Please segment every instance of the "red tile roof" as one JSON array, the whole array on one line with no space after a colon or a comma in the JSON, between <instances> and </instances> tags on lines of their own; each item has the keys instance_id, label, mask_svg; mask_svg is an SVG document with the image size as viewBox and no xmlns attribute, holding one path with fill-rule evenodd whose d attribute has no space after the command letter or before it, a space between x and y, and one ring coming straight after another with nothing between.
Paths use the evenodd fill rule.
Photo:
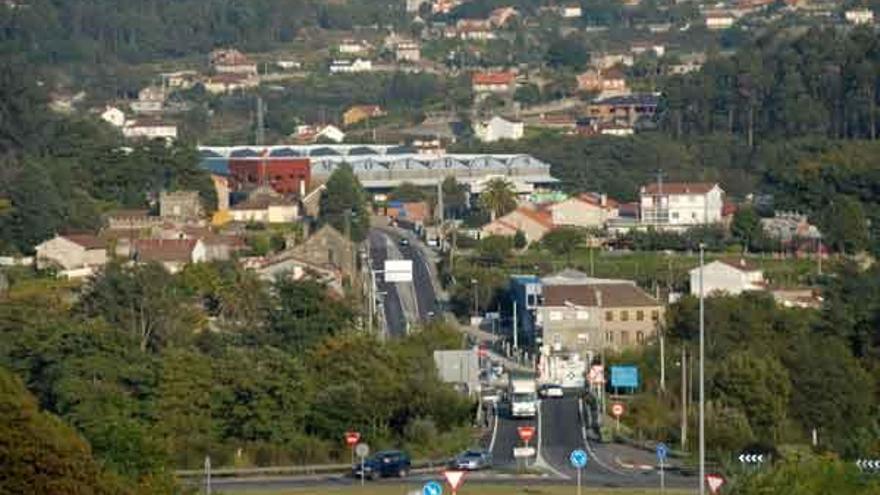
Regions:
<instances>
[{"instance_id":1,"label":"red tile roof","mask_svg":"<svg viewBox=\"0 0 880 495\"><path fill-rule=\"evenodd\" d=\"M472 75L472 83L476 85L505 85L513 83L515 76L512 72L479 72Z\"/></svg>"},{"instance_id":2,"label":"red tile roof","mask_svg":"<svg viewBox=\"0 0 880 495\"><path fill-rule=\"evenodd\" d=\"M548 285L543 288L544 306L563 306L567 303L590 307L598 306L597 292L601 293L602 306L607 308L624 307L659 306L659 302L634 284L624 283L608 283L604 284L562 285Z\"/></svg>"},{"instance_id":3,"label":"red tile roof","mask_svg":"<svg viewBox=\"0 0 880 495\"><path fill-rule=\"evenodd\" d=\"M574 198L586 203L595 206L602 206L601 202L602 198L600 194L592 193L583 193ZM612 198L605 196L605 207L614 209L619 207L620 205L618 201Z\"/></svg>"},{"instance_id":4,"label":"red tile roof","mask_svg":"<svg viewBox=\"0 0 880 495\"><path fill-rule=\"evenodd\" d=\"M106 249L106 243L101 239L91 234L66 234L60 236L88 250L95 249Z\"/></svg>"},{"instance_id":5,"label":"red tile roof","mask_svg":"<svg viewBox=\"0 0 880 495\"><path fill-rule=\"evenodd\" d=\"M526 207L519 207L516 211L534 221L545 227L550 228L554 227L552 219L552 214L548 211L542 209L538 210L534 210Z\"/></svg>"},{"instance_id":6,"label":"red tile roof","mask_svg":"<svg viewBox=\"0 0 880 495\"><path fill-rule=\"evenodd\" d=\"M148 239L135 241L134 246L137 260L143 262L148 262L152 261L161 262L190 262L192 257L192 252L198 241L189 239L184 240L176 239Z\"/></svg>"},{"instance_id":7,"label":"red tile roof","mask_svg":"<svg viewBox=\"0 0 880 495\"><path fill-rule=\"evenodd\" d=\"M708 192L718 185L717 183L678 183L674 182L666 183L665 182L661 185L657 183L653 183L642 187L643 193L650 194L655 194L659 191L661 187L664 194L704 194Z\"/></svg>"}]
</instances>

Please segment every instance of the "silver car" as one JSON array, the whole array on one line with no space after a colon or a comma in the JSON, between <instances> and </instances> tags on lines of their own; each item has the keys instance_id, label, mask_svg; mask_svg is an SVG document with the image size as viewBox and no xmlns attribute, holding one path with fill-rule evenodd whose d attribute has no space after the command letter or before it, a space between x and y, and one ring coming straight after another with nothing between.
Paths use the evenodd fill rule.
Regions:
<instances>
[{"instance_id":1,"label":"silver car","mask_svg":"<svg viewBox=\"0 0 880 495\"><path fill-rule=\"evenodd\" d=\"M473 471L491 468L492 466L492 456L490 452L478 450L468 450L455 457L450 463L450 467L454 469L469 471Z\"/></svg>"}]
</instances>

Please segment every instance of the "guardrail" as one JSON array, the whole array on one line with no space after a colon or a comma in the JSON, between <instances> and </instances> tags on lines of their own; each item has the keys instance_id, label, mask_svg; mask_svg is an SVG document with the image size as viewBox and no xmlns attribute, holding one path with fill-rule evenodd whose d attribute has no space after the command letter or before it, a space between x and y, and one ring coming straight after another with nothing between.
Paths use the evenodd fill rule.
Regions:
<instances>
[{"instance_id":1,"label":"guardrail","mask_svg":"<svg viewBox=\"0 0 880 495\"><path fill-rule=\"evenodd\" d=\"M227 467L223 468L211 468L211 477L243 477L267 475L297 475L302 476L326 474L349 473L352 469L352 463L332 464L298 465L240 468ZM416 460L411 463L411 470L427 471L447 465L447 460ZM179 478L187 478L200 477L204 475L204 469L190 469L186 470L176 470L175 475Z\"/></svg>"}]
</instances>

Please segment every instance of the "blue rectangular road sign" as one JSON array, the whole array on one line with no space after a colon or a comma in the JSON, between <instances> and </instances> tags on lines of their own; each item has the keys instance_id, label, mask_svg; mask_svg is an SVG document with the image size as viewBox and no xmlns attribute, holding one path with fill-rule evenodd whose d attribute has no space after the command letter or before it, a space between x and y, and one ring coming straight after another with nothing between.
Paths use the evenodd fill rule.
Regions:
<instances>
[{"instance_id":1,"label":"blue rectangular road sign","mask_svg":"<svg viewBox=\"0 0 880 495\"><path fill-rule=\"evenodd\" d=\"M628 388L638 388L639 382L638 368L635 366L628 365L626 366L611 366L611 387Z\"/></svg>"}]
</instances>

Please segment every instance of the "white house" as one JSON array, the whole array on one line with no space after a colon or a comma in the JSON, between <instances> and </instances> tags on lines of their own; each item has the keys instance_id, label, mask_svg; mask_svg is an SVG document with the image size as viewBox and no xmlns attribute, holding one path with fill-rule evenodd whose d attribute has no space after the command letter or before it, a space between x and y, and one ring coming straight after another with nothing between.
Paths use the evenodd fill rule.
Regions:
<instances>
[{"instance_id":1,"label":"white house","mask_svg":"<svg viewBox=\"0 0 880 495\"><path fill-rule=\"evenodd\" d=\"M721 222L724 199L724 192L717 183L654 183L646 186L642 186L640 190L640 201L641 223L646 226L651 226L660 229L682 230L695 226L717 223Z\"/></svg>"},{"instance_id":2,"label":"white house","mask_svg":"<svg viewBox=\"0 0 880 495\"><path fill-rule=\"evenodd\" d=\"M703 266L703 291L706 296L715 293L721 293L731 295L738 295L746 291L765 290L765 282L762 269L744 259L737 260L717 260ZM700 270L699 267L690 270L690 291L692 295L698 296L700 292Z\"/></svg>"},{"instance_id":3,"label":"white house","mask_svg":"<svg viewBox=\"0 0 880 495\"><path fill-rule=\"evenodd\" d=\"M339 73L348 73L369 72L373 70L372 61L359 58L353 61L349 60L333 60L329 68L329 71L334 74Z\"/></svg>"},{"instance_id":4,"label":"white house","mask_svg":"<svg viewBox=\"0 0 880 495\"><path fill-rule=\"evenodd\" d=\"M733 26L736 20L730 13L720 12L707 12L705 15L705 25L708 30L720 30L727 29Z\"/></svg>"},{"instance_id":5,"label":"white house","mask_svg":"<svg viewBox=\"0 0 880 495\"><path fill-rule=\"evenodd\" d=\"M569 19L574 18L580 18L582 15L582 10L581 6L576 4L566 5L559 8L559 10L561 17Z\"/></svg>"},{"instance_id":6,"label":"white house","mask_svg":"<svg viewBox=\"0 0 880 495\"><path fill-rule=\"evenodd\" d=\"M178 135L178 130L175 124L160 121L148 120L139 120L135 121L128 121L122 129L123 135L129 139L146 139L150 140L155 139L176 140Z\"/></svg>"},{"instance_id":7,"label":"white house","mask_svg":"<svg viewBox=\"0 0 880 495\"><path fill-rule=\"evenodd\" d=\"M131 102L129 106L134 113L158 113L162 112L166 100L166 96L164 88L155 86L147 86L139 91L137 100Z\"/></svg>"},{"instance_id":8,"label":"white house","mask_svg":"<svg viewBox=\"0 0 880 495\"><path fill-rule=\"evenodd\" d=\"M554 226L597 227L603 227L608 220L619 216L618 203L604 194L584 193L567 199L551 205L547 208L551 214Z\"/></svg>"},{"instance_id":9,"label":"white house","mask_svg":"<svg viewBox=\"0 0 880 495\"><path fill-rule=\"evenodd\" d=\"M477 138L483 142L495 142L501 140L518 140L522 138L524 134L524 124L520 121L510 121L498 116L494 116L488 121L477 122L474 127L474 131Z\"/></svg>"},{"instance_id":10,"label":"white house","mask_svg":"<svg viewBox=\"0 0 880 495\"><path fill-rule=\"evenodd\" d=\"M120 128L124 126L126 121L126 117L123 111L116 107L112 106L107 106L104 110L100 115L100 118L111 125L115 127Z\"/></svg>"},{"instance_id":11,"label":"white house","mask_svg":"<svg viewBox=\"0 0 880 495\"><path fill-rule=\"evenodd\" d=\"M421 49L419 44L411 41L396 43L395 50L395 57L397 62L407 62L416 63L421 60Z\"/></svg>"},{"instance_id":12,"label":"white house","mask_svg":"<svg viewBox=\"0 0 880 495\"><path fill-rule=\"evenodd\" d=\"M338 49L339 53L344 54L359 54L364 53L368 51L370 47L367 43L363 41L355 40L348 39L339 44Z\"/></svg>"},{"instance_id":13,"label":"white house","mask_svg":"<svg viewBox=\"0 0 880 495\"><path fill-rule=\"evenodd\" d=\"M73 271L103 266L107 261L107 249L104 241L92 235L84 234L70 234L66 235L58 235L36 246L36 263L38 268L57 267L65 271Z\"/></svg>"},{"instance_id":14,"label":"white house","mask_svg":"<svg viewBox=\"0 0 880 495\"><path fill-rule=\"evenodd\" d=\"M873 11L866 9L855 9L846 11L844 15L847 22L856 25L865 25L873 23L874 19L874 15Z\"/></svg>"},{"instance_id":15,"label":"white house","mask_svg":"<svg viewBox=\"0 0 880 495\"><path fill-rule=\"evenodd\" d=\"M250 222L256 222L268 224L281 223L293 223L299 218L299 209L297 203L285 199L267 190L257 190L248 199L233 206L229 210L233 221L245 223Z\"/></svg>"}]
</instances>

